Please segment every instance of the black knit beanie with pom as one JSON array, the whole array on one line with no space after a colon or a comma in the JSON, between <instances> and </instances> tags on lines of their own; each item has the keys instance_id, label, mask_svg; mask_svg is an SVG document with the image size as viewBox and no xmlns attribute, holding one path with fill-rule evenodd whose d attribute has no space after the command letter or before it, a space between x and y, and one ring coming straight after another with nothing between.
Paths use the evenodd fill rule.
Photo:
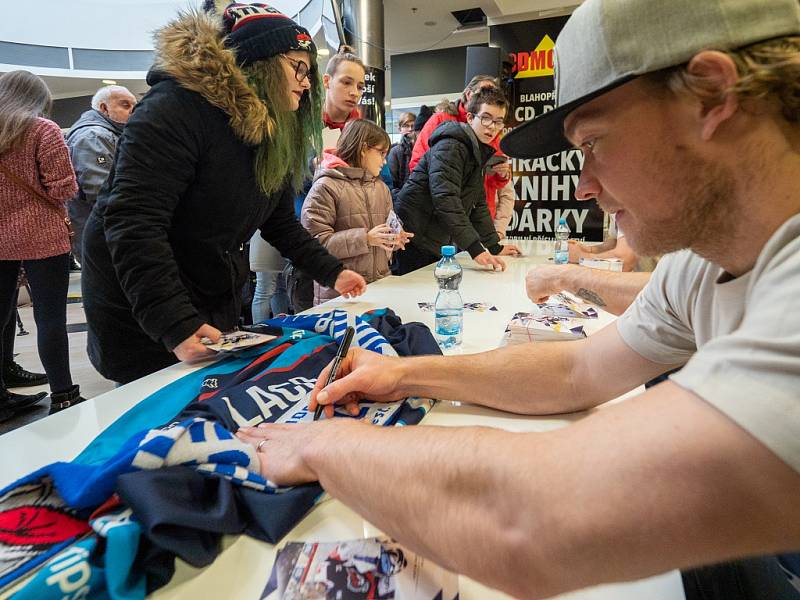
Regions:
<instances>
[{"instance_id":1,"label":"black knit beanie with pom","mask_svg":"<svg viewBox=\"0 0 800 600\"><path fill-rule=\"evenodd\" d=\"M221 15L227 45L235 51L238 64L242 66L293 50L309 51L312 57L316 57L316 48L309 31L269 5L259 3L249 4L235 2L229 3L211 0L205 0L203 8L206 12Z\"/></svg>"}]
</instances>

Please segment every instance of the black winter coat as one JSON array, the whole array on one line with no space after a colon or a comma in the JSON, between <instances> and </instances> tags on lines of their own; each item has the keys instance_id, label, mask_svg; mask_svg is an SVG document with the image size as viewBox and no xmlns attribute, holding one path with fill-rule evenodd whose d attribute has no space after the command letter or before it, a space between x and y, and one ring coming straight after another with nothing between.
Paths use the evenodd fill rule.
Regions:
<instances>
[{"instance_id":1,"label":"black winter coat","mask_svg":"<svg viewBox=\"0 0 800 600\"><path fill-rule=\"evenodd\" d=\"M230 115L197 92L190 91L171 78L157 72L147 76L151 89L137 106L121 137L112 174L101 192L84 233L83 295L88 324L88 349L91 362L104 377L125 383L178 361L170 351L206 322L223 331L236 327L241 309L241 291L250 271L244 245L259 228L263 238L324 285L332 286L343 267L296 220L291 189L267 198L258 188L253 167L257 146L245 144L232 126Z\"/></svg>"},{"instance_id":2,"label":"black winter coat","mask_svg":"<svg viewBox=\"0 0 800 600\"><path fill-rule=\"evenodd\" d=\"M387 157L387 161L389 169L393 182L391 189L392 197L396 198L399 192L402 188L407 180L409 175L409 164L414 144L406 133L401 138L400 142L393 146L389 152Z\"/></svg>"},{"instance_id":3,"label":"black winter coat","mask_svg":"<svg viewBox=\"0 0 800 600\"><path fill-rule=\"evenodd\" d=\"M411 244L423 251L438 257L442 245L454 244L459 248L468 251L473 258L486 250L493 254L503 251L486 202L483 168L495 151L491 146L481 143L468 125L449 120L442 123L429 138L429 148L411 173L408 180L398 196L397 212L404 223L404 229L415 234Z\"/></svg>"}]
</instances>

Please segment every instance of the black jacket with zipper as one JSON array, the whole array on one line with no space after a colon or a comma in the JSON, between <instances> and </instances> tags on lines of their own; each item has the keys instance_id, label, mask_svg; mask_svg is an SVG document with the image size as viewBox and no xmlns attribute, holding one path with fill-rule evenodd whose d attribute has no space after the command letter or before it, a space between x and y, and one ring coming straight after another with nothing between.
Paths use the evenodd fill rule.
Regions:
<instances>
[{"instance_id":1,"label":"black jacket with zipper","mask_svg":"<svg viewBox=\"0 0 800 600\"><path fill-rule=\"evenodd\" d=\"M393 182L391 189L392 197L396 198L409 177L409 162L411 157L414 144L408 134L404 134L399 142L391 148L386 159Z\"/></svg>"},{"instance_id":2,"label":"black jacket with zipper","mask_svg":"<svg viewBox=\"0 0 800 600\"><path fill-rule=\"evenodd\" d=\"M473 258L486 250L497 255L502 249L485 198L483 169L486 163L495 152L494 148L479 142L475 134L468 125L452 121L444 121L429 138L430 147L415 167L398 196L397 212L404 223L404 229L415 234L410 244L434 256L439 256L441 245L454 244L459 248L468 251Z\"/></svg>"},{"instance_id":3,"label":"black jacket with zipper","mask_svg":"<svg viewBox=\"0 0 800 600\"><path fill-rule=\"evenodd\" d=\"M223 331L236 327L241 309L240 292L249 272L248 257L242 250L256 230L285 256L325 285L332 285L343 268L298 222L293 209L292 189L267 197L258 188L253 165L258 148L253 139L262 127L263 112L256 110L260 103L247 87L235 95L223 87L238 84L223 81L197 83L196 74L182 57L161 57L170 70L154 70L147 76L151 89L134 110L119 142L114 167L97 200L84 233L83 296L88 325L88 353L93 364L104 377L125 383L178 361L170 351L206 322ZM182 35L193 43L201 43L211 24L198 15L184 16ZM226 107L228 99L241 104ZM174 51L169 45L161 53ZM218 67L213 73L226 73Z\"/></svg>"}]
</instances>

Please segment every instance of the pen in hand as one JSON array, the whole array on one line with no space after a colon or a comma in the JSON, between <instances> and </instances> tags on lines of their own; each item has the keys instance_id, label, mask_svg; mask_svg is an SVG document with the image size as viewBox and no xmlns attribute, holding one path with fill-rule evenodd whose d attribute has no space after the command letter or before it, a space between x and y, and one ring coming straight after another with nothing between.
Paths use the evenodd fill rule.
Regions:
<instances>
[{"instance_id":1,"label":"pen in hand","mask_svg":"<svg viewBox=\"0 0 800 600\"><path fill-rule=\"evenodd\" d=\"M355 331L353 327L349 326L346 330L341 342L338 348L329 373L325 386L326 387L332 383L336 379L342 360L346 356L353 338ZM318 403L314 413L313 421L317 421L323 412L323 405Z\"/></svg>"}]
</instances>

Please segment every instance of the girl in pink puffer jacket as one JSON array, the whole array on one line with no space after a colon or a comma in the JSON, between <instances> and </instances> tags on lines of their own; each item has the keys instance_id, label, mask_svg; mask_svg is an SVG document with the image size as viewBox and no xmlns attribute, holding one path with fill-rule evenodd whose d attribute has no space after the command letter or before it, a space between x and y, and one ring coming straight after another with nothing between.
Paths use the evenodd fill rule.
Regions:
<instances>
[{"instance_id":1,"label":"girl in pink puffer jacket","mask_svg":"<svg viewBox=\"0 0 800 600\"><path fill-rule=\"evenodd\" d=\"M375 124L362 118L350 122L339 139L335 150L326 150L302 209L301 224L322 243L330 253L343 261L345 268L359 272L369 284L390 274L389 262L394 249L404 249L406 242L414 235L404 231L394 232L387 222L392 206L391 192L379 176L391 143L388 134ZM338 296L336 290L315 284L315 305Z\"/></svg>"}]
</instances>

